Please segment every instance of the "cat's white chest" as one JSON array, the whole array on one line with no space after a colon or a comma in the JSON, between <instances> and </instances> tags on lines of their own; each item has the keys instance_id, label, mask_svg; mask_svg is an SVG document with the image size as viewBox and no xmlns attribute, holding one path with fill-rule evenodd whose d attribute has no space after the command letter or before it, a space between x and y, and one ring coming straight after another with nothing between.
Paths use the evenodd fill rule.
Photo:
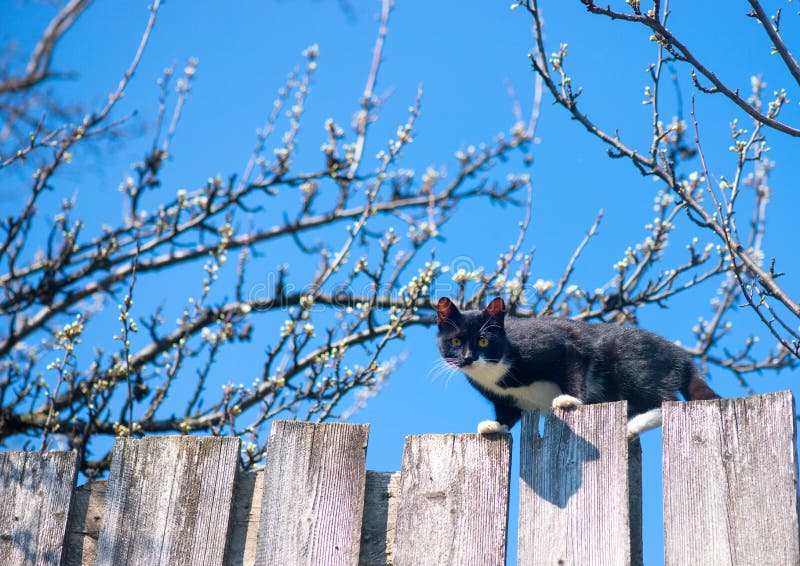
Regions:
<instances>
[{"instance_id":1,"label":"cat's white chest","mask_svg":"<svg viewBox=\"0 0 800 566\"><path fill-rule=\"evenodd\" d=\"M517 406L524 411L537 409L543 411L552 411L552 403L555 398L562 394L560 387L555 383L548 381L536 381L527 386L503 388L497 384L510 369L510 365L504 361L497 363L489 363L480 358L469 366L460 369L482 387L495 394L512 398Z\"/></svg>"}]
</instances>

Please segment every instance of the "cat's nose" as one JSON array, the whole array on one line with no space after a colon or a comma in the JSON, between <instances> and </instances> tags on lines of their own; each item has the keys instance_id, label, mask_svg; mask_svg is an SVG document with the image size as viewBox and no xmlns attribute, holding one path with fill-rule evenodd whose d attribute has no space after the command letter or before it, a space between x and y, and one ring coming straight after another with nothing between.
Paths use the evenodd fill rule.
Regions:
<instances>
[{"instance_id":1,"label":"cat's nose","mask_svg":"<svg viewBox=\"0 0 800 566\"><path fill-rule=\"evenodd\" d=\"M477 358L470 351L466 351L463 356L462 360L461 367L464 367L472 364Z\"/></svg>"}]
</instances>

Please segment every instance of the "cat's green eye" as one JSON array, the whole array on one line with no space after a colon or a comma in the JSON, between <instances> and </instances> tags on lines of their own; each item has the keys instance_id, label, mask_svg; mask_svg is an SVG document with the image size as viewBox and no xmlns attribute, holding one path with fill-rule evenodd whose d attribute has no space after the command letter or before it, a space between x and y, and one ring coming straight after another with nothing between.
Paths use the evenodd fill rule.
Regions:
<instances>
[{"instance_id":1,"label":"cat's green eye","mask_svg":"<svg viewBox=\"0 0 800 566\"><path fill-rule=\"evenodd\" d=\"M478 344L480 347L484 348L489 345L489 339L488 339L484 337L479 339Z\"/></svg>"},{"instance_id":2,"label":"cat's green eye","mask_svg":"<svg viewBox=\"0 0 800 566\"><path fill-rule=\"evenodd\" d=\"M451 345L457 347L461 346L462 344L462 342L460 338L452 338L451 341Z\"/></svg>"}]
</instances>

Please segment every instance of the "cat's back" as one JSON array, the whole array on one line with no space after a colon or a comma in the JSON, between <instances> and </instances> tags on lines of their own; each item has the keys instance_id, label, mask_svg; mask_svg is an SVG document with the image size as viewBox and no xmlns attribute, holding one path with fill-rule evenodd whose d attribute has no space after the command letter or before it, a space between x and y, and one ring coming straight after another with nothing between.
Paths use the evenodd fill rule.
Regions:
<instances>
[{"instance_id":1,"label":"cat's back","mask_svg":"<svg viewBox=\"0 0 800 566\"><path fill-rule=\"evenodd\" d=\"M602 323L595 325L595 341L598 352L615 355L619 357L632 357L647 358L656 363L683 363L691 360L690 354L676 344L659 335L640 327Z\"/></svg>"},{"instance_id":2,"label":"cat's back","mask_svg":"<svg viewBox=\"0 0 800 566\"><path fill-rule=\"evenodd\" d=\"M505 332L510 343L524 349L528 347L539 346L554 346L560 344L588 345L595 341L593 325L582 321L557 317L506 317Z\"/></svg>"},{"instance_id":3,"label":"cat's back","mask_svg":"<svg viewBox=\"0 0 800 566\"><path fill-rule=\"evenodd\" d=\"M520 349L521 353L568 348L575 349L585 355L602 358L650 358L652 362L672 364L690 359L690 355L677 345L658 335L639 327L609 323L590 323L583 321L557 317L507 317L506 322L506 334L510 343Z\"/></svg>"},{"instance_id":4,"label":"cat's back","mask_svg":"<svg viewBox=\"0 0 800 566\"><path fill-rule=\"evenodd\" d=\"M514 335L537 333L585 333L591 331L592 324L583 321L566 318L546 316L540 317L531 317L508 316L505 320L505 328L507 333Z\"/></svg>"}]
</instances>

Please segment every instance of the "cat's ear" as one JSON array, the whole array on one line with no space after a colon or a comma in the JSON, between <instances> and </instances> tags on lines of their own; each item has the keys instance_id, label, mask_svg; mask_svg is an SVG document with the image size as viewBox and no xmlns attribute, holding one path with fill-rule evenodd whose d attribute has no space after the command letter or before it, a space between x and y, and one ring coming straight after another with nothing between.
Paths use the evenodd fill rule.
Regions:
<instances>
[{"instance_id":1,"label":"cat's ear","mask_svg":"<svg viewBox=\"0 0 800 566\"><path fill-rule=\"evenodd\" d=\"M447 323L447 321L456 321L460 316L460 312L454 303L448 297L443 297L438 301L437 308L437 322L440 326Z\"/></svg>"},{"instance_id":2,"label":"cat's ear","mask_svg":"<svg viewBox=\"0 0 800 566\"><path fill-rule=\"evenodd\" d=\"M504 318L506 311L505 303L501 297L497 297L491 301L484 310L484 314L491 316L496 319L502 322Z\"/></svg>"}]
</instances>

